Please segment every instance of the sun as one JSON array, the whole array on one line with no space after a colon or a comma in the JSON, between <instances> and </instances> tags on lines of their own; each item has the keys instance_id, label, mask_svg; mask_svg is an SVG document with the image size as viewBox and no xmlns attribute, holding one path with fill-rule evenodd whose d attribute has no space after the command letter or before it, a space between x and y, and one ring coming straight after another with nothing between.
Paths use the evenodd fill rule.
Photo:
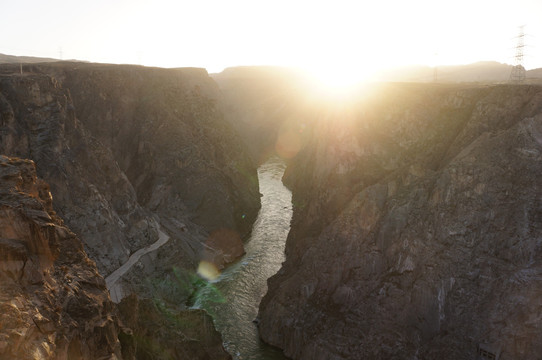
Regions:
<instances>
[{"instance_id":1,"label":"sun","mask_svg":"<svg viewBox=\"0 0 542 360\"><path fill-rule=\"evenodd\" d=\"M356 84L362 80L348 69L349 68L334 67L330 68L315 69L313 72L313 76L320 82L325 86L333 89L337 89L346 88Z\"/></svg>"},{"instance_id":2,"label":"sun","mask_svg":"<svg viewBox=\"0 0 542 360\"><path fill-rule=\"evenodd\" d=\"M311 80L310 81L311 90L318 95L329 99L340 100L348 97L354 91L369 81L371 74L362 72L359 68L347 66L336 65L334 66L327 66L311 67L306 70Z\"/></svg>"}]
</instances>

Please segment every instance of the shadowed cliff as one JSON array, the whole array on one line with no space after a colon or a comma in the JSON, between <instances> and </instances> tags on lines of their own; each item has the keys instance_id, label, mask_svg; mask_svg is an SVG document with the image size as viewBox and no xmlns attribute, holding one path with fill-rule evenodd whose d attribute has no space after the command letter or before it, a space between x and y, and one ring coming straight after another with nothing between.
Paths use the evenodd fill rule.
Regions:
<instances>
[{"instance_id":1,"label":"shadowed cliff","mask_svg":"<svg viewBox=\"0 0 542 360\"><path fill-rule=\"evenodd\" d=\"M270 155L278 153L287 159L292 157L291 150L282 148L276 141L282 136L288 136L292 133L298 133L301 129L301 124L311 112L314 101L306 96L308 79L300 73L288 68L274 67L246 67L227 68L223 72L211 75L220 88L222 95L219 105L223 110L226 119L237 131L246 145L254 162L261 165Z\"/></svg>"},{"instance_id":2,"label":"shadowed cliff","mask_svg":"<svg viewBox=\"0 0 542 360\"><path fill-rule=\"evenodd\" d=\"M542 193L539 183L542 172L542 88L534 86L494 86L390 84L367 90L344 112L317 118L311 126L312 138L290 166L286 180L293 190L294 216L286 250L287 260L278 274L269 280L269 290L260 307L260 331L264 340L285 350L286 355L296 359L446 359L475 358L479 347L504 359L537 359L542 349L542 337L537 329L539 325L542 270L540 240L542 236Z\"/></svg>"}]
</instances>

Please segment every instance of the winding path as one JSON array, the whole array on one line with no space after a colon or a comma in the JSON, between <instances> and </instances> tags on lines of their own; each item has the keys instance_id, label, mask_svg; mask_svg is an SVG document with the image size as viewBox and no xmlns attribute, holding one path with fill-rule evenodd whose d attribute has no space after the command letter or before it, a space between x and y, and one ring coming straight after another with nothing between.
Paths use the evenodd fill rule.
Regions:
<instances>
[{"instance_id":1,"label":"winding path","mask_svg":"<svg viewBox=\"0 0 542 360\"><path fill-rule=\"evenodd\" d=\"M110 295L113 302L117 303L121 301L124 296L126 295L122 289L122 285L117 282L131 267L139 261L141 257L151 252L156 250L166 243L171 238L160 229L159 230L159 239L152 244L146 247L140 249L133 253L125 263L105 278L106 284L107 289L110 291Z\"/></svg>"}]
</instances>

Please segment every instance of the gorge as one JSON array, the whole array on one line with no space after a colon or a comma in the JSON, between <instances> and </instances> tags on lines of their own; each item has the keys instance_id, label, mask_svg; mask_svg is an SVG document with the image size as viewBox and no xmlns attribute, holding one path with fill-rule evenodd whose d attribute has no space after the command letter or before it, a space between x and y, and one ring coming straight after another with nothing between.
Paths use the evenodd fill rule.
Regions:
<instances>
[{"instance_id":1,"label":"gorge","mask_svg":"<svg viewBox=\"0 0 542 360\"><path fill-rule=\"evenodd\" d=\"M1 268L0 358L33 359L181 359L280 359L284 355L293 359L481 359L538 359L541 353L542 237L542 87L538 85L385 83L357 88L350 96L330 101L321 98L287 70L267 68L238 68L210 76L202 69L164 69L129 66L62 62L24 65L23 75L17 65L0 65L0 155L1 195L0 244ZM279 155L287 166L282 180L291 192L267 193L270 182L280 188L280 163L268 156ZM201 262L210 263L220 278L208 281L196 273ZM215 305L204 291L217 291L229 301ZM274 347L261 346L253 319L258 324L260 339ZM280 246L287 234L284 256ZM214 316L218 334L207 312Z\"/></svg>"},{"instance_id":2,"label":"gorge","mask_svg":"<svg viewBox=\"0 0 542 360\"><path fill-rule=\"evenodd\" d=\"M13 157L32 159L36 165L37 175L50 185L56 212L79 237L101 276L107 277L128 261L131 255L157 242L163 233L170 238L161 247L144 255L115 282L115 302L125 299L118 306L119 315L110 314L131 327L118 326L119 337L126 340L124 357L152 357L164 352L176 357L186 354L184 348L194 348L195 355L208 353L204 345L188 345L192 336L174 318L190 318L192 315L170 315L187 308L185 304L195 289L193 274L204 254L213 259L218 269L242 254L242 239L248 235L260 205L256 169L244 151L240 140L214 105L219 90L203 69L165 69L73 63L25 65L25 72L21 75L17 68L6 65L0 69L1 153ZM155 338L157 332L148 332L151 323L185 333L185 337ZM198 330L202 344L218 336L212 330ZM62 357L51 343L49 358ZM7 334L22 333L9 327L2 327ZM210 323L203 315L191 321ZM20 358L34 358L30 350L26 351ZM12 239L12 233L1 233L1 238ZM142 309L146 311L133 319L129 317ZM178 279L175 268L182 272L182 279ZM180 285L173 288L170 284L177 280ZM25 331L15 339L24 339Z\"/></svg>"}]
</instances>

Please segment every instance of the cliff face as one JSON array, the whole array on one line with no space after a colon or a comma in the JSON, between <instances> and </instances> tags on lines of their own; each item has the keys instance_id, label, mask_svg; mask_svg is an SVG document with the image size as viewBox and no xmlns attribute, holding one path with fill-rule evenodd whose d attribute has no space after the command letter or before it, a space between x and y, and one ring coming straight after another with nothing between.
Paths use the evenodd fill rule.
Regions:
<instances>
[{"instance_id":1,"label":"cliff face","mask_svg":"<svg viewBox=\"0 0 542 360\"><path fill-rule=\"evenodd\" d=\"M53 210L51 193L47 184L37 178L34 163L30 161L0 156L0 353L0 359L106 359L121 358L120 344L117 338L118 324L113 314L114 306L109 297L104 280L98 273L95 264L86 256L81 242L63 223Z\"/></svg>"},{"instance_id":2,"label":"cliff face","mask_svg":"<svg viewBox=\"0 0 542 360\"><path fill-rule=\"evenodd\" d=\"M55 209L81 238L91 258L95 260L101 273L106 276L126 262L130 255L158 240L162 231L170 237L165 245L145 256L119 280L125 283L124 291L150 292L146 278L161 278L173 265L192 270L206 253L229 254L229 249L212 240L214 250L205 244L215 231L231 230L239 240L248 234L259 207L259 197L256 173L237 136L214 105L218 91L213 81L201 69L157 69L129 66L60 63L54 64L25 65L23 75L14 74L17 68L4 65L0 70L0 104L1 124L0 153L33 159L37 165L38 174L50 183L55 199ZM238 243L233 251L238 255Z\"/></svg>"},{"instance_id":3,"label":"cliff face","mask_svg":"<svg viewBox=\"0 0 542 360\"><path fill-rule=\"evenodd\" d=\"M219 90L204 69L163 69L124 67L120 68L100 65L83 68L75 64L72 68L64 67L62 73L54 75L62 80L62 84L70 90L77 117L93 136L113 152L114 157L134 188L141 205L162 217L175 218L182 212L191 221L210 232L223 228L235 229L243 237L249 233L259 206L259 196L256 172L248 158L238 136L223 118L216 104L220 96Z\"/></svg>"},{"instance_id":4,"label":"cliff face","mask_svg":"<svg viewBox=\"0 0 542 360\"><path fill-rule=\"evenodd\" d=\"M68 91L54 78L48 75L34 74L21 76L9 75L0 78L0 105L2 117L2 137L0 153L32 159L36 162L39 175L49 183L54 194L56 210L82 238L89 254L97 263L101 273L106 275L126 261L129 254L144 245L153 242L158 226L154 220L138 203L134 189L120 169L111 152L87 132L75 116L74 107ZM131 223L139 225L140 231L130 230Z\"/></svg>"},{"instance_id":5,"label":"cliff face","mask_svg":"<svg viewBox=\"0 0 542 360\"><path fill-rule=\"evenodd\" d=\"M260 332L265 341L284 349L287 355L296 359L449 359L475 358L478 347L507 359L537 359L542 351L542 337L539 330L542 308L538 300L542 294L542 191L540 184L542 169L542 88L531 86L472 87L401 84L382 86L367 93L338 116L321 118L312 125L312 139L290 167L286 180L293 190L294 217L287 245L287 260L278 274L269 281L269 290L260 307Z\"/></svg>"}]
</instances>

